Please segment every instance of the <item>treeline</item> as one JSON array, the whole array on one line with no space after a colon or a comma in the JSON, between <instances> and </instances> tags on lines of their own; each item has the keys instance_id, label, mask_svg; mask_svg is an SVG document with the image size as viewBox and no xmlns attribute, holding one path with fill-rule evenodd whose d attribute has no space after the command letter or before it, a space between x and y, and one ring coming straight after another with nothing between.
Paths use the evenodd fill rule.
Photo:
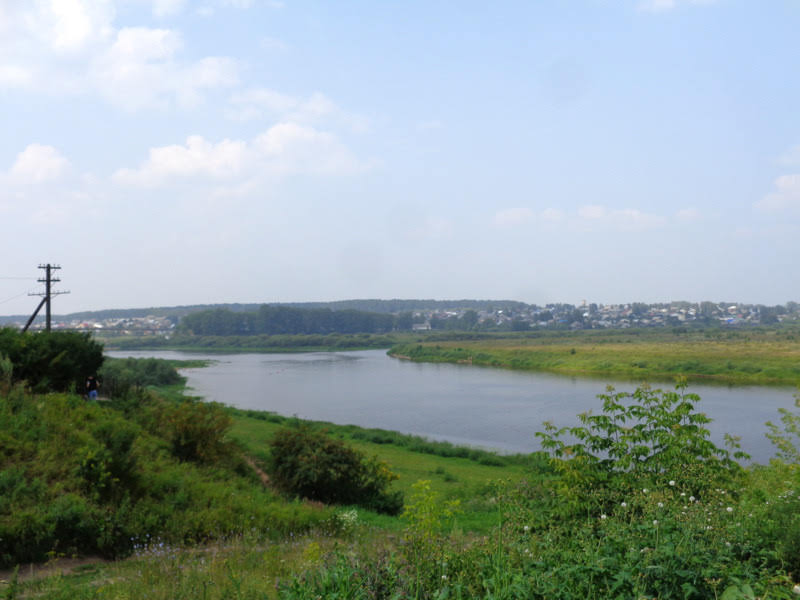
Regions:
<instances>
[{"instance_id":1,"label":"treeline","mask_svg":"<svg viewBox=\"0 0 800 600\"><path fill-rule=\"evenodd\" d=\"M324 335L334 333L350 334L359 333L386 333L397 330L410 330L412 326L412 313L395 315L353 310L334 311L326 308L314 309L301 309L284 306L263 305L255 312L234 312L224 309L217 309L190 314L182 319L178 327L179 332L197 335L215 335L222 336L245 335L276 335L319 334Z\"/></svg>"}]
</instances>

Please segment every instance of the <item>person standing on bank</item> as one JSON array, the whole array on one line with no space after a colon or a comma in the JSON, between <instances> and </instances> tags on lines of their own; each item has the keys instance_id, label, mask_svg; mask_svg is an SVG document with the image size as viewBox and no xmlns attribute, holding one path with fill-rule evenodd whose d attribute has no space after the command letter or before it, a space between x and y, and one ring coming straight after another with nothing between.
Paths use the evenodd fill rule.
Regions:
<instances>
[{"instance_id":1,"label":"person standing on bank","mask_svg":"<svg viewBox=\"0 0 800 600\"><path fill-rule=\"evenodd\" d=\"M92 400L96 400L98 395L98 389L99 385L96 379L92 374L86 379L86 387L87 395L88 399Z\"/></svg>"}]
</instances>

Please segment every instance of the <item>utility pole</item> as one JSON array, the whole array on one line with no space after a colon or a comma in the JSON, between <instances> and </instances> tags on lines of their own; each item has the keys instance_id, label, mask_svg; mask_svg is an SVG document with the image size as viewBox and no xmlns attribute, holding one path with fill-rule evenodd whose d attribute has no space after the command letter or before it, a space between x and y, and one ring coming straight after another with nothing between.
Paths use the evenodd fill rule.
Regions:
<instances>
[{"instance_id":1,"label":"utility pole","mask_svg":"<svg viewBox=\"0 0 800 600\"><path fill-rule=\"evenodd\" d=\"M45 283L45 293L28 294L32 296L42 296L42 300L22 330L25 333L37 315L43 304L46 305L46 331L51 332L51 296L70 293L67 291L52 291L52 284L59 282L61 280L52 276L52 271L61 270L61 266L48 264L38 266L39 269L45 269L45 277L36 280L41 283Z\"/></svg>"}]
</instances>

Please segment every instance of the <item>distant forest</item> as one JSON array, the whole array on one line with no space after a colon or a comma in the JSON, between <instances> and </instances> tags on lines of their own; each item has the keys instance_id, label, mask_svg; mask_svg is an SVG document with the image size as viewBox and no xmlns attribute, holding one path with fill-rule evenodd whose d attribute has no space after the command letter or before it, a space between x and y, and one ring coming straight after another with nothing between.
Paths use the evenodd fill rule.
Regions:
<instances>
[{"instance_id":1,"label":"distant forest","mask_svg":"<svg viewBox=\"0 0 800 600\"><path fill-rule=\"evenodd\" d=\"M269 303L273 306L307 309L328 309L336 311L351 310L387 314L421 310L447 310L472 309L477 311L484 310L521 310L528 306L523 302L507 300L474 300L392 299L388 300L372 299L356 299L339 301L321 302ZM228 304L207 304L182 306L114 309L95 311L86 311L54 316L58 321L83 320L96 320L143 317L150 316L171 318L175 322L190 314L219 309L235 312L257 312L264 303L230 303ZM30 315L15 315L13 316L0 316L0 323L24 322ZM43 320L41 315L36 322Z\"/></svg>"},{"instance_id":2,"label":"distant forest","mask_svg":"<svg viewBox=\"0 0 800 600\"><path fill-rule=\"evenodd\" d=\"M399 315L386 314L348 309L335 311L328 308L297 308L289 306L275 306L263 305L255 312L235 312L225 309L215 309L192 313L180 320L178 332L204 336L259 335L353 333L386 333L397 330L411 330L413 321L411 312L406 312Z\"/></svg>"}]
</instances>

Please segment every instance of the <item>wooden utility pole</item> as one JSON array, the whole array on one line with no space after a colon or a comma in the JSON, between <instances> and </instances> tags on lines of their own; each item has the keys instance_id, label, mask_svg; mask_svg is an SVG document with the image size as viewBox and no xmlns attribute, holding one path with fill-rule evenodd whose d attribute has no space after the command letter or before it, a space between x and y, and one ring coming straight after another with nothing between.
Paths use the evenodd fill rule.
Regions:
<instances>
[{"instance_id":1,"label":"wooden utility pole","mask_svg":"<svg viewBox=\"0 0 800 600\"><path fill-rule=\"evenodd\" d=\"M61 266L48 264L38 266L39 269L45 269L45 277L38 279L38 282L45 283L45 293L28 294L32 296L42 296L42 300L22 330L25 333L37 315L43 304L46 305L46 331L51 331L51 296L70 293L67 291L52 291L52 284L59 282L61 280L52 276L52 271L59 270Z\"/></svg>"}]
</instances>

